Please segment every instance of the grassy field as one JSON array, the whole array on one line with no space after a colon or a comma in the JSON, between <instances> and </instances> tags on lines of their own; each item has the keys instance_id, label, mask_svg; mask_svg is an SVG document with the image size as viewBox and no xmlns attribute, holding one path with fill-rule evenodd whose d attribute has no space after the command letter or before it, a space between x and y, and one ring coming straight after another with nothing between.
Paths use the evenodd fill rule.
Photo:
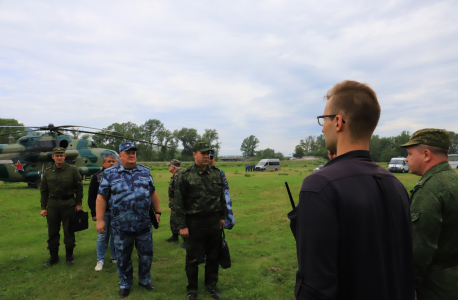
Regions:
<instances>
[{"instance_id":1,"label":"grassy field","mask_svg":"<svg viewBox=\"0 0 458 300\"><path fill-rule=\"evenodd\" d=\"M282 170L278 172L267 172L245 173L243 163L217 163L216 165L225 171L229 182L236 226L225 234L230 248L233 266L226 270L220 269L218 286L224 299L294 299L293 293L297 266L295 244L286 215L291 209L284 182L288 182L294 199L297 204L300 187L303 179L325 160L319 161L294 161L282 162ZM91 222L88 230L76 233L75 266L65 265L65 253L62 235L60 252L61 262L55 266L46 268L41 266L50 256L46 248L47 232L46 219L40 216L39 190L28 189L24 183L0 183L0 299L69 299L74 298L103 299L118 298L118 278L115 265L107 262L102 272L96 272L96 239L95 222ZM186 299L185 250L179 248L179 243L169 244L163 240L171 235L169 224L170 210L168 206L167 191L170 174L165 163L146 164L151 168L163 213L159 229L153 231L154 254L152 268L152 282L158 290L150 292L138 287L137 265L138 260L135 250L133 255L134 269L134 284L129 299ZM408 174L396 174L409 192L420 177ZM204 290L203 277L205 267L201 264L199 276L199 300L212 299ZM89 182L85 181L83 208L87 212L87 193Z\"/></svg>"}]
</instances>

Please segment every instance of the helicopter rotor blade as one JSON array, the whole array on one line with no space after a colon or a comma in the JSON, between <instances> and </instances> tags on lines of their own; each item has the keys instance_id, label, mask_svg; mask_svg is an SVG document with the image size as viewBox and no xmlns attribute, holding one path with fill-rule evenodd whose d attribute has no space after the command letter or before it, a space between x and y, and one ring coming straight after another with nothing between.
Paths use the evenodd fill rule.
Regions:
<instances>
[{"instance_id":1,"label":"helicopter rotor blade","mask_svg":"<svg viewBox=\"0 0 458 300\"><path fill-rule=\"evenodd\" d=\"M21 133L30 132L30 130L25 130L21 131L13 132L8 133L0 134L0 136L4 136L8 135ZM36 130L31 130L34 131L38 131Z\"/></svg>"},{"instance_id":2,"label":"helicopter rotor blade","mask_svg":"<svg viewBox=\"0 0 458 300\"><path fill-rule=\"evenodd\" d=\"M41 128L37 126L10 126L6 125L4 126L0 126L0 127L7 128Z\"/></svg>"},{"instance_id":3,"label":"helicopter rotor blade","mask_svg":"<svg viewBox=\"0 0 458 300\"><path fill-rule=\"evenodd\" d=\"M104 131L115 132L115 131L104 129L95 128L91 127L75 125L64 125L60 126L56 126L56 128L72 127L75 128L85 128L97 130ZM67 130L69 129L65 129L63 130Z\"/></svg>"},{"instance_id":4,"label":"helicopter rotor blade","mask_svg":"<svg viewBox=\"0 0 458 300\"><path fill-rule=\"evenodd\" d=\"M125 139L125 140L141 142L163 147L168 147L166 146L154 143L147 141L137 139L118 135L109 134L98 132L92 132L79 130L69 129L65 129L69 131L81 132L90 134L101 135L118 138Z\"/></svg>"}]
</instances>

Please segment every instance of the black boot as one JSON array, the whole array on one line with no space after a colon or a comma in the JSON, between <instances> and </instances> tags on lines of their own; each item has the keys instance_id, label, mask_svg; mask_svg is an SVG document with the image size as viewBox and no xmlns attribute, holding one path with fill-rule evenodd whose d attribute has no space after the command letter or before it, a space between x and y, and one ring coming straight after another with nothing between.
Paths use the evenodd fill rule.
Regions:
<instances>
[{"instance_id":1,"label":"black boot","mask_svg":"<svg viewBox=\"0 0 458 300\"><path fill-rule=\"evenodd\" d=\"M66 261L67 265L73 265L74 263L73 252L73 248L66 248Z\"/></svg>"},{"instance_id":2,"label":"black boot","mask_svg":"<svg viewBox=\"0 0 458 300\"><path fill-rule=\"evenodd\" d=\"M165 241L170 242L178 242L179 238L178 240L178 234L174 234L169 238L165 239Z\"/></svg>"},{"instance_id":3,"label":"black boot","mask_svg":"<svg viewBox=\"0 0 458 300\"><path fill-rule=\"evenodd\" d=\"M42 266L51 266L59 262L58 249L59 248L55 248L53 249L49 249L50 253L50 257L46 263Z\"/></svg>"}]
</instances>

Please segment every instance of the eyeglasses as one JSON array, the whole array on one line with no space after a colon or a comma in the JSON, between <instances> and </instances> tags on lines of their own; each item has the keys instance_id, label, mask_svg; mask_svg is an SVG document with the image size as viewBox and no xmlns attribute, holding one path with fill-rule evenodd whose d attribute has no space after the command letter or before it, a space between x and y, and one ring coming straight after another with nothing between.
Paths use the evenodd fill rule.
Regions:
<instances>
[{"instance_id":1,"label":"eyeglasses","mask_svg":"<svg viewBox=\"0 0 458 300\"><path fill-rule=\"evenodd\" d=\"M318 124L321 126L325 125L324 124L324 119L325 117L329 117L333 118L337 116L337 114L333 114L335 115L327 115L317 116ZM346 123L345 120L342 119L342 122L345 123Z\"/></svg>"}]
</instances>

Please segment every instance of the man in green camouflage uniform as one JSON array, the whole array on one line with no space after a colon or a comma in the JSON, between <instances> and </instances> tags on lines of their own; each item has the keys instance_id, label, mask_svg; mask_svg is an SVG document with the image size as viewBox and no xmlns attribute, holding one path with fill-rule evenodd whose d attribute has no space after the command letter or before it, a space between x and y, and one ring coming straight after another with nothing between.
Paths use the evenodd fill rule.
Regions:
<instances>
[{"instance_id":1,"label":"man in green camouflage uniform","mask_svg":"<svg viewBox=\"0 0 458 300\"><path fill-rule=\"evenodd\" d=\"M450 146L450 136L447 131L438 129L423 129L416 132L411 136L410 141L402 146L407 148L408 155L406 159L411 173L422 177L411 192L411 209L415 270L417 299L436 299L447 300L458 299L458 236L457 232L458 226L458 174L453 171L449 165L447 152Z\"/></svg>"},{"instance_id":2,"label":"man in green camouflage uniform","mask_svg":"<svg viewBox=\"0 0 458 300\"><path fill-rule=\"evenodd\" d=\"M208 143L199 142L195 145L194 150L195 164L182 172L178 178L174 196L174 206L181 237L187 238L186 255L186 272L188 280L187 290L188 294L187 299L190 300L196 299L198 288L198 258L205 252L207 256L207 261L205 267L205 286L214 299L220 299L221 295L216 288L219 267L218 260L218 256L221 245L221 230L224 226L224 222L226 214L226 203L219 169L213 166L208 165L211 147Z\"/></svg>"},{"instance_id":3,"label":"man in green camouflage uniform","mask_svg":"<svg viewBox=\"0 0 458 300\"><path fill-rule=\"evenodd\" d=\"M173 207L174 192L177 179L180 173L180 168L181 162L176 159L172 159L170 163L168 164L169 168L169 172L173 174L169 183L168 193L169 199L169 208L171 209L170 222L170 227L173 235L169 238L165 239L165 241L170 242L177 242L179 235L179 228L175 211ZM185 239L181 247L186 248L186 242Z\"/></svg>"},{"instance_id":4,"label":"man in green camouflage uniform","mask_svg":"<svg viewBox=\"0 0 458 300\"><path fill-rule=\"evenodd\" d=\"M54 148L52 157L55 162L53 166L44 170L40 191L41 191L41 216L47 217L48 231L48 248L50 252L50 257L44 266L56 264L59 260L58 252L60 237L60 224L62 223L64 234L64 242L66 249L66 261L68 265L74 264L73 253L73 249L75 246L75 237L74 233L69 231L69 218L77 211L82 210L83 189L81 176L76 167L70 165L65 162L65 149L60 147Z\"/></svg>"}]
</instances>

